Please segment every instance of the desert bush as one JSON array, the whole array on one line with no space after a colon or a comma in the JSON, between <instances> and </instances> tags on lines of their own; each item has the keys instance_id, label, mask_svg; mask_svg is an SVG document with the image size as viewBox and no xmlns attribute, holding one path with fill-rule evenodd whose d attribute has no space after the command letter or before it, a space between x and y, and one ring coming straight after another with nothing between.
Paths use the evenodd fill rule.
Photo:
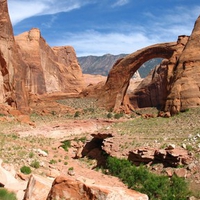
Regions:
<instances>
[{"instance_id":1,"label":"desert bush","mask_svg":"<svg viewBox=\"0 0 200 200\"><path fill-rule=\"evenodd\" d=\"M84 136L80 138L76 137L75 136L74 141L78 141L76 142L80 141L84 143L85 143L87 139L86 136Z\"/></svg>"},{"instance_id":2,"label":"desert bush","mask_svg":"<svg viewBox=\"0 0 200 200\"><path fill-rule=\"evenodd\" d=\"M32 162L30 165L32 167L36 169L37 169L41 166L40 165L39 161L35 160L33 161Z\"/></svg>"},{"instance_id":3,"label":"desert bush","mask_svg":"<svg viewBox=\"0 0 200 200\"><path fill-rule=\"evenodd\" d=\"M60 143L62 143L61 147L66 151L68 151L68 148L72 147L71 146L71 141L69 140L65 140Z\"/></svg>"},{"instance_id":4,"label":"desert bush","mask_svg":"<svg viewBox=\"0 0 200 200\"><path fill-rule=\"evenodd\" d=\"M20 171L25 174L30 174L31 172L31 171L30 167L26 166L24 166L20 168Z\"/></svg>"},{"instance_id":5,"label":"desert bush","mask_svg":"<svg viewBox=\"0 0 200 200\"><path fill-rule=\"evenodd\" d=\"M33 158L34 157L34 153L32 152L29 153L29 158Z\"/></svg>"},{"instance_id":6,"label":"desert bush","mask_svg":"<svg viewBox=\"0 0 200 200\"><path fill-rule=\"evenodd\" d=\"M157 175L148 171L146 167L145 166L141 166L137 167L133 165L127 160L123 159L119 159L111 157L108 157L107 162L107 167L108 169L110 174L118 177L130 188L146 194L148 195L151 200L159 200L157 199L164 200L186 200L189 194L190 194L189 191L187 183L184 179L174 176L171 179L165 176Z\"/></svg>"},{"instance_id":7,"label":"desert bush","mask_svg":"<svg viewBox=\"0 0 200 200\"><path fill-rule=\"evenodd\" d=\"M112 118L113 116L111 112L110 111L107 115L107 118Z\"/></svg>"},{"instance_id":8,"label":"desert bush","mask_svg":"<svg viewBox=\"0 0 200 200\"><path fill-rule=\"evenodd\" d=\"M114 116L115 119L120 119L123 115L123 113L116 113Z\"/></svg>"},{"instance_id":9,"label":"desert bush","mask_svg":"<svg viewBox=\"0 0 200 200\"><path fill-rule=\"evenodd\" d=\"M74 115L74 118L76 118L80 116L80 111L76 111Z\"/></svg>"},{"instance_id":10,"label":"desert bush","mask_svg":"<svg viewBox=\"0 0 200 200\"><path fill-rule=\"evenodd\" d=\"M51 164L56 164L58 162L56 160L52 159L48 162Z\"/></svg>"},{"instance_id":11,"label":"desert bush","mask_svg":"<svg viewBox=\"0 0 200 200\"><path fill-rule=\"evenodd\" d=\"M0 189L0 199L3 200L17 200L16 195L14 193L10 192L9 192L5 189Z\"/></svg>"}]
</instances>

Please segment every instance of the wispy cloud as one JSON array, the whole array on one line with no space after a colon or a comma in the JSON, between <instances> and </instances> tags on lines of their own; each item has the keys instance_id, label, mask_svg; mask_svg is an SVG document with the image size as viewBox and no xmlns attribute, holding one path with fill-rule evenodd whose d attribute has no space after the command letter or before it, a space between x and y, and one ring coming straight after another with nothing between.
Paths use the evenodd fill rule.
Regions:
<instances>
[{"instance_id":1,"label":"wispy cloud","mask_svg":"<svg viewBox=\"0 0 200 200\"><path fill-rule=\"evenodd\" d=\"M29 0L8 0L9 11L12 23L14 25L25 19L33 16L40 15L54 14L62 12L68 12L72 10L77 9L91 2L90 0L83 0L85 1L79 0L58 0L60 1L54 0L33 0L35 1Z\"/></svg>"},{"instance_id":2,"label":"wispy cloud","mask_svg":"<svg viewBox=\"0 0 200 200\"><path fill-rule=\"evenodd\" d=\"M122 6L129 3L129 0L118 0L111 6L113 7Z\"/></svg>"},{"instance_id":3,"label":"wispy cloud","mask_svg":"<svg viewBox=\"0 0 200 200\"><path fill-rule=\"evenodd\" d=\"M53 41L52 45L56 45L61 46L64 44L66 45L68 44L72 45L75 49L78 56L93 55L102 55L106 53L118 54L123 53L130 53L146 46L156 42L156 40L148 38L142 33L136 33L138 32L126 34L120 33L102 33L89 30L91 31L88 31L76 34L69 33L65 33L65 35L63 35L63 38L55 41Z\"/></svg>"},{"instance_id":4,"label":"wispy cloud","mask_svg":"<svg viewBox=\"0 0 200 200\"><path fill-rule=\"evenodd\" d=\"M173 7L169 9L160 7L159 10L149 10L145 13L141 12L139 17L135 16L132 21L119 20L113 21L105 20L105 23L97 23L94 19L90 24L93 26L83 26L83 29L79 29L80 32L73 31L60 29L52 34L53 33L48 32L48 38L44 37L51 46L59 46L70 45L74 47L78 56L91 55L101 55L107 53L117 54L124 53L131 53L143 47L157 43L176 41L178 35L190 35L194 25L194 23L200 12L200 6L191 7L185 6ZM52 14L52 15L48 23L41 23L44 28L50 28L57 17L56 13L63 12L67 12L78 9L87 4L99 4L102 8L107 1L91 0L35 0L8 0L10 13L13 25L14 25L26 18L34 16ZM113 6L122 6L132 2L129 0L113 0Z\"/></svg>"},{"instance_id":5,"label":"wispy cloud","mask_svg":"<svg viewBox=\"0 0 200 200\"><path fill-rule=\"evenodd\" d=\"M83 32L75 33L71 33L67 32L58 40L51 41L51 45L56 45L60 46L65 45L72 45L75 49L78 56L93 55L102 55L106 53L118 54L123 53L131 53L137 50L150 45L158 43L167 42L172 42L177 40L178 36L183 34L190 35L193 29L194 23L200 12L200 8L195 7L189 11L179 7L180 8L175 8L174 12L169 11L162 15L158 18L152 13L148 14L149 19L148 24L136 24L132 25L124 23L117 26L117 30L111 27L116 25L115 24L109 25L107 24L109 32L101 32L101 28L95 30L88 30ZM178 15L175 10L180 10Z\"/></svg>"}]
</instances>

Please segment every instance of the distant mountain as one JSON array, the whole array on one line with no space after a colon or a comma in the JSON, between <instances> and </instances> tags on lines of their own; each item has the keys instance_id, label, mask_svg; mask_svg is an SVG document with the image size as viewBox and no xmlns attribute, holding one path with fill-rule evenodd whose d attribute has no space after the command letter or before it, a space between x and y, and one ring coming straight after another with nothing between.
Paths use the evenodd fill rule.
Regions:
<instances>
[{"instance_id":1,"label":"distant mountain","mask_svg":"<svg viewBox=\"0 0 200 200\"><path fill-rule=\"evenodd\" d=\"M113 65L117 60L126 56L126 54L114 55L108 54L106 54L102 56L92 56L78 57L78 61L81 67L84 74L97 74L107 76L110 70Z\"/></svg>"},{"instance_id":2,"label":"distant mountain","mask_svg":"<svg viewBox=\"0 0 200 200\"><path fill-rule=\"evenodd\" d=\"M114 63L119 59L124 57L128 54L111 55L113 54L106 54L102 56L90 56L78 57L78 61L81 67L84 74L97 74L105 76L107 76ZM142 78L146 77L151 70L157 65L161 62L162 59L160 58L155 58L157 59L152 59L143 64L138 71L141 77Z\"/></svg>"}]
</instances>

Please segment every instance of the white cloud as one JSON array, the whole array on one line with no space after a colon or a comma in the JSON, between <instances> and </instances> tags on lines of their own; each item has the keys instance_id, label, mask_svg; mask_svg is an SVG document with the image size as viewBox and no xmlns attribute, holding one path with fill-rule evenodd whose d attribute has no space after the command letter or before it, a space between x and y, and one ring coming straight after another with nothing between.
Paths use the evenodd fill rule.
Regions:
<instances>
[{"instance_id":1,"label":"white cloud","mask_svg":"<svg viewBox=\"0 0 200 200\"><path fill-rule=\"evenodd\" d=\"M102 55L108 53L116 54L125 53L131 53L137 50L146 46L157 42L156 40L147 38L143 33L136 33L138 32L126 34L120 33L102 33L94 31L87 31L85 32L74 34L70 33L66 33L61 40L52 42L52 45L56 44L58 46L66 45L70 45L74 47L78 56L93 55Z\"/></svg>"},{"instance_id":2,"label":"white cloud","mask_svg":"<svg viewBox=\"0 0 200 200\"><path fill-rule=\"evenodd\" d=\"M33 16L40 15L54 14L62 12L68 12L72 10L77 9L86 4L91 3L89 0L83 0L85 1L79 0L58 0L60 1L54 0L33 0L35 1L29 0L8 0L9 13L11 18L12 24L15 25L21 21L25 19Z\"/></svg>"},{"instance_id":3,"label":"white cloud","mask_svg":"<svg viewBox=\"0 0 200 200\"><path fill-rule=\"evenodd\" d=\"M129 3L129 0L117 0L113 5L113 7L122 6Z\"/></svg>"}]
</instances>

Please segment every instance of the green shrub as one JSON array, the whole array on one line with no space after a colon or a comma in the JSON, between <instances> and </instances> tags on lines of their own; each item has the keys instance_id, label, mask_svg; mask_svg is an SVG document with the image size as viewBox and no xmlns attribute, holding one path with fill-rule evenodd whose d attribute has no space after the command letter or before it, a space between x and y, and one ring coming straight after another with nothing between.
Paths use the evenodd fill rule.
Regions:
<instances>
[{"instance_id":1,"label":"green shrub","mask_svg":"<svg viewBox=\"0 0 200 200\"><path fill-rule=\"evenodd\" d=\"M115 119L120 119L123 115L123 113L116 113L114 116Z\"/></svg>"},{"instance_id":2,"label":"green shrub","mask_svg":"<svg viewBox=\"0 0 200 200\"><path fill-rule=\"evenodd\" d=\"M74 119L75 118L80 116L80 111L76 111L74 115Z\"/></svg>"},{"instance_id":3,"label":"green shrub","mask_svg":"<svg viewBox=\"0 0 200 200\"><path fill-rule=\"evenodd\" d=\"M111 175L117 176L118 177L130 188L146 194L148 195L151 200L186 200L189 194L190 194L189 191L188 186L185 180L174 175L171 179L165 176L157 175L148 171L144 166L141 166L137 167L133 165L127 160L123 159L119 159L111 157L108 157L107 162L107 167Z\"/></svg>"},{"instance_id":4,"label":"green shrub","mask_svg":"<svg viewBox=\"0 0 200 200\"><path fill-rule=\"evenodd\" d=\"M32 152L29 153L29 158L33 158L34 157L34 153Z\"/></svg>"},{"instance_id":5,"label":"green shrub","mask_svg":"<svg viewBox=\"0 0 200 200\"><path fill-rule=\"evenodd\" d=\"M32 167L36 169L38 169L40 167L40 163L36 160L35 160L29 165Z\"/></svg>"},{"instance_id":6,"label":"green shrub","mask_svg":"<svg viewBox=\"0 0 200 200\"><path fill-rule=\"evenodd\" d=\"M65 140L60 143L62 143L61 147L66 151L68 151L68 148L72 147L71 146L71 141L69 140Z\"/></svg>"},{"instance_id":7,"label":"green shrub","mask_svg":"<svg viewBox=\"0 0 200 200\"><path fill-rule=\"evenodd\" d=\"M107 115L107 118L112 118L113 116L111 112L110 111Z\"/></svg>"},{"instance_id":8,"label":"green shrub","mask_svg":"<svg viewBox=\"0 0 200 200\"><path fill-rule=\"evenodd\" d=\"M74 141L78 141L76 142L80 141L84 143L85 143L87 139L86 136L84 136L80 138L75 137L74 140Z\"/></svg>"},{"instance_id":9,"label":"green shrub","mask_svg":"<svg viewBox=\"0 0 200 200\"><path fill-rule=\"evenodd\" d=\"M31 172L31 171L30 167L26 166L24 166L20 168L20 171L24 174L30 174Z\"/></svg>"},{"instance_id":10,"label":"green shrub","mask_svg":"<svg viewBox=\"0 0 200 200\"><path fill-rule=\"evenodd\" d=\"M52 164L58 163L57 162L57 161L53 159L51 159L49 163Z\"/></svg>"},{"instance_id":11,"label":"green shrub","mask_svg":"<svg viewBox=\"0 0 200 200\"><path fill-rule=\"evenodd\" d=\"M64 162L64 165L68 165L68 162Z\"/></svg>"},{"instance_id":12,"label":"green shrub","mask_svg":"<svg viewBox=\"0 0 200 200\"><path fill-rule=\"evenodd\" d=\"M17 200L17 199L15 194L11 192L9 192L5 189L0 189L0 200Z\"/></svg>"}]
</instances>

